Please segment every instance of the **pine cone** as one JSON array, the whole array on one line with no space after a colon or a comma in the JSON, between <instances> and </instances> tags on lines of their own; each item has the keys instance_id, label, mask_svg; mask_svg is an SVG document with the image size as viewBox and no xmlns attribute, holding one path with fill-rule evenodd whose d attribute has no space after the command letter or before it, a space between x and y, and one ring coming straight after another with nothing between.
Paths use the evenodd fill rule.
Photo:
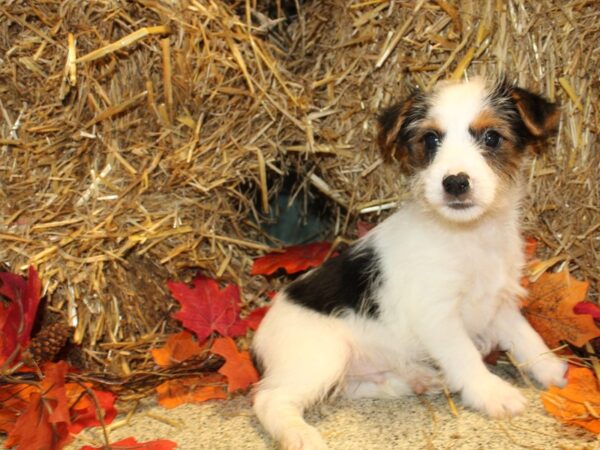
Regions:
<instances>
[{"instance_id":1,"label":"pine cone","mask_svg":"<svg viewBox=\"0 0 600 450\"><path fill-rule=\"evenodd\" d=\"M27 348L22 355L23 361L29 365L32 363L40 364L47 361L52 361L63 348L70 337L73 329L62 323L55 323L43 327L30 342Z\"/></svg>"}]
</instances>

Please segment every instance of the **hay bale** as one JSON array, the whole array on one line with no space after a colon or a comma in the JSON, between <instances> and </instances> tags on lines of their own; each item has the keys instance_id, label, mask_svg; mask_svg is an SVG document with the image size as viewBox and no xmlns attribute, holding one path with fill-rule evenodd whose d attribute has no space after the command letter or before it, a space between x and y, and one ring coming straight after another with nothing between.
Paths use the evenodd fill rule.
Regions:
<instances>
[{"instance_id":1,"label":"hay bale","mask_svg":"<svg viewBox=\"0 0 600 450\"><path fill-rule=\"evenodd\" d=\"M257 224L277 191L277 179L292 170L300 175L299 191L307 198L318 195L329 198L336 236L353 238L353 222L359 215L375 221L374 210L392 207L403 195L401 179L382 167L373 142L375 113L416 86L427 90L437 79L507 72L515 81L557 99L564 107L559 136L547 154L533 162L529 175L532 203L526 207L526 223L555 255L563 254L572 260L572 268L597 283L600 278L595 256L600 249L599 183L593 172L600 162L597 150L599 56L590 43L600 40L598 13L593 2L485 2L437 0L433 2L355 1L306 2L295 19L271 18L253 2L238 4L213 0L106 2L48 1L34 7L10 0L0 7L0 194L2 201L0 261L17 272L34 263L43 277L50 310L76 326L75 339L82 346L84 367L125 374L148 365L147 349L161 339L160 335L176 326L167 319L171 308L163 281L199 269L242 285L248 305L256 301L265 285L248 275L251 257L271 244Z\"/></svg>"},{"instance_id":2,"label":"hay bale","mask_svg":"<svg viewBox=\"0 0 600 450\"><path fill-rule=\"evenodd\" d=\"M290 27L302 56L293 63L294 71L310 88L306 93L315 110L332 112L311 125L313 133L322 139L335 129L335 145L341 143L351 148L371 150L354 161L339 160L325 170L329 184L352 200L355 214L377 203L387 205L394 195L402 196L389 181L379 182L381 171L372 169L380 162L373 147L375 129L373 118L381 108L406 95L412 88L429 89L438 79L470 77L477 74L495 78L504 74L520 85L544 94L562 105L563 112L558 136L545 155L534 160L529 171L530 204L525 205L525 225L529 231L542 239L552 256L563 255L572 262L571 270L592 281L592 298L597 300L599 274L597 256L600 245L600 184L593 172L600 164L597 140L600 121L598 82L600 56L591 43L600 40L599 12L592 2L529 2L516 0L507 2L448 1L438 0L430 2L361 2L311 3L304 8L302 19Z\"/></svg>"}]
</instances>

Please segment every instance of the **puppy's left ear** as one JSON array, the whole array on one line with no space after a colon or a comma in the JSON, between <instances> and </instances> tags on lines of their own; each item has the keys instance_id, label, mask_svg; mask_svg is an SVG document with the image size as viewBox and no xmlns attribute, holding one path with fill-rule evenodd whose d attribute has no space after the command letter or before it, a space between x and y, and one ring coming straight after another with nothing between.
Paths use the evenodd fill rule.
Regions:
<instances>
[{"instance_id":1,"label":"puppy's left ear","mask_svg":"<svg viewBox=\"0 0 600 450\"><path fill-rule=\"evenodd\" d=\"M516 87L512 87L510 94L513 100L526 128L533 137L537 139L543 139L553 134L557 129L560 117L560 110L556 104L552 103L540 96L524 89Z\"/></svg>"}]
</instances>

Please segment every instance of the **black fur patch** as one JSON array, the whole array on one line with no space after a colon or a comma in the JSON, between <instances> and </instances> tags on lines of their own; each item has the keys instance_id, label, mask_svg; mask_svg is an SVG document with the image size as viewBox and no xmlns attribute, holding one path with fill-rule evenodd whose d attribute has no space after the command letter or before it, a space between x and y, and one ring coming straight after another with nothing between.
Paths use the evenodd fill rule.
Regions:
<instances>
[{"instance_id":1,"label":"black fur patch","mask_svg":"<svg viewBox=\"0 0 600 450\"><path fill-rule=\"evenodd\" d=\"M512 99L510 94L513 86L506 81L501 81L490 94L490 101L493 106L495 111L502 117L509 121L514 141L515 149L520 152L524 151L526 146L533 137L528 130L520 116L515 103Z\"/></svg>"},{"instance_id":2,"label":"black fur patch","mask_svg":"<svg viewBox=\"0 0 600 450\"><path fill-rule=\"evenodd\" d=\"M384 158L388 162L395 161L400 162L404 170L410 173L417 167L421 167L427 164L425 156L411 144L415 130L414 124L426 118L429 107L426 100L426 96L420 93L416 92L403 102L395 104L387 108L379 115L378 120L380 128L379 142Z\"/></svg>"},{"instance_id":3,"label":"black fur patch","mask_svg":"<svg viewBox=\"0 0 600 450\"><path fill-rule=\"evenodd\" d=\"M371 247L358 249L351 247L338 256L325 262L323 265L291 283L285 290L290 301L321 313L330 315L349 310L375 319L378 315L379 311L374 298L375 291L379 284L381 277L380 265L375 252Z\"/></svg>"}]
</instances>

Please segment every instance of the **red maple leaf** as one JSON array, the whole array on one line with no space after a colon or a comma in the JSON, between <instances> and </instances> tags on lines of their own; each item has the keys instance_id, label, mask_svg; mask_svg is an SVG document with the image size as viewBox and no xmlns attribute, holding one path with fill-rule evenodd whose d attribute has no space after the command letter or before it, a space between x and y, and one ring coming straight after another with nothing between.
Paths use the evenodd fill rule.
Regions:
<instances>
[{"instance_id":1,"label":"red maple leaf","mask_svg":"<svg viewBox=\"0 0 600 450\"><path fill-rule=\"evenodd\" d=\"M581 301L574 306L573 312L580 315L585 314L591 315L595 321L600 321L600 307L594 303L587 301Z\"/></svg>"},{"instance_id":2,"label":"red maple leaf","mask_svg":"<svg viewBox=\"0 0 600 450\"><path fill-rule=\"evenodd\" d=\"M143 443L138 443L135 438L130 437L111 444L110 447L113 450L124 450L128 449L143 450L172 450L178 446L175 442L168 440L156 440ZM105 446L96 447L84 446L79 450L105 450Z\"/></svg>"},{"instance_id":3,"label":"red maple leaf","mask_svg":"<svg viewBox=\"0 0 600 450\"><path fill-rule=\"evenodd\" d=\"M283 251L270 253L254 260L253 266L251 272L252 275L270 275L276 272L280 269L284 269L288 274L292 274L306 270L320 265L330 253L332 244L327 242L321 242L304 245L300 245L288 247Z\"/></svg>"},{"instance_id":4,"label":"red maple leaf","mask_svg":"<svg viewBox=\"0 0 600 450\"><path fill-rule=\"evenodd\" d=\"M526 236L524 239L524 251L526 259L527 260L532 260L535 255L537 250L538 244L538 240L531 236Z\"/></svg>"},{"instance_id":5,"label":"red maple leaf","mask_svg":"<svg viewBox=\"0 0 600 450\"><path fill-rule=\"evenodd\" d=\"M262 307L254 309L245 319L249 329L257 330L259 325L267 312L269 308L267 305L266 307Z\"/></svg>"},{"instance_id":6,"label":"red maple leaf","mask_svg":"<svg viewBox=\"0 0 600 450\"><path fill-rule=\"evenodd\" d=\"M356 224L357 234L358 237L361 238L367 234L374 226L373 224L369 223L359 219Z\"/></svg>"},{"instance_id":7,"label":"red maple leaf","mask_svg":"<svg viewBox=\"0 0 600 450\"><path fill-rule=\"evenodd\" d=\"M189 287L186 283L170 281L167 284L173 296L181 305L181 310L171 316L181 321L184 327L195 333L199 343L203 343L214 330L223 336L229 336L233 337L245 335L249 327L245 320L239 318L240 306L240 295L238 286L234 284L228 284L222 290L216 281L202 276L198 276L192 281L193 287Z\"/></svg>"},{"instance_id":8,"label":"red maple leaf","mask_svg":"<svg viewBox=\"0 0 600 450\"><path fill-rule=\"evenodd\" d=\"M41 289L41 282L35 269L30 265L27 280L15 274L7 272L0 272L0 294L9 300L8 305L0 304L0 366L6 363L16 362L20 352L28 344L40 299Z\"/></svg>"},{"instance_id":9,"label":"red maple leaf","mask_svg":"<svg viewBox=\"0 0 600 450\"><path fill-rule=\"evenodd\" d=\"M244 389L252 384L257 382L259 378L258 374L252 362L250 355L248 351L238 351L235 341L228 337L222 337L215 340L212 346L211 351L216 354L222 356L225 360L224 365L220 368L218 372L227 377L228 383L228 392L234 392L239 389Z\"/></svg>"},{"instance_id":10,"label":"red maple leaf","mask_svg":"<svg viewBox=\"0 0 600 450\"><path fill-rule=\"evenodd\" d=\"M70 407L70 416L71 424L68 431L74 436L84 429L89 427L100 426L101 422L97 416L96 400L103 415L103 420L104 424L111 424L117 415L117 411L114 405L117 397L111 392L99 391L91 388L89 384L84 384L87 390L81 385L73 383L66 384L68 400L74 399ZM91 396L89 392L92 392L95 397L95 401Z\"/></svg>"}]
</instances>

